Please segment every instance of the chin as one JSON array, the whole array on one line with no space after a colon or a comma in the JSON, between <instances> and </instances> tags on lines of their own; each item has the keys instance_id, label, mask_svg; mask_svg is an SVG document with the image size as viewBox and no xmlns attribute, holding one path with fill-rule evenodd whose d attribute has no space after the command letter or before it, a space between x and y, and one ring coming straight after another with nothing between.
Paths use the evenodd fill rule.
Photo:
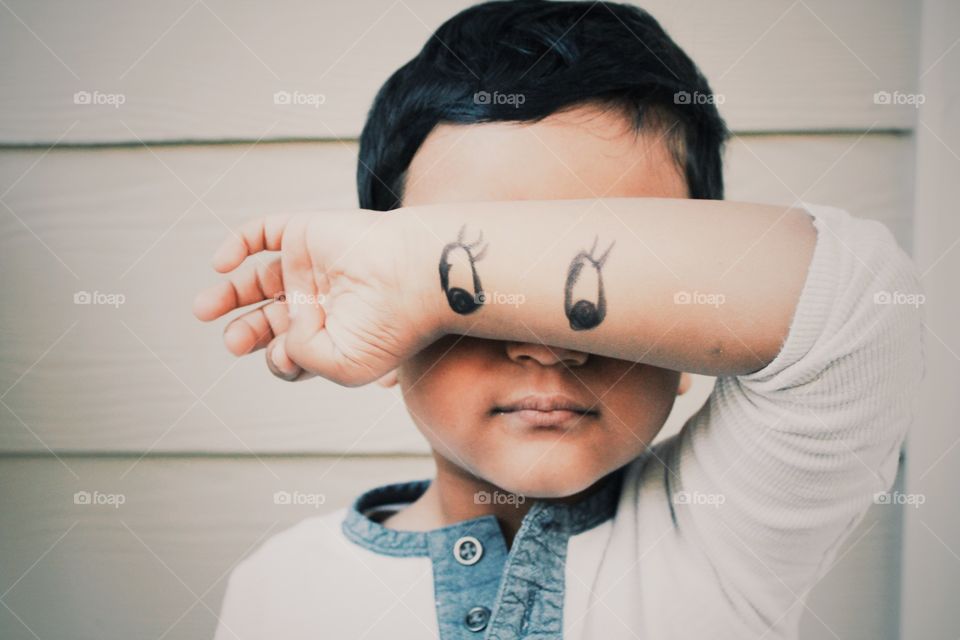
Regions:
<instances>
[{"instance_id":1,"label":"chin","mask_svg":"<svg viewBox=\"0 0 960 640\"><path fill-rule=\"evenodd\" d=\"M535 499L550 499L565 498L585 490L606 475L606 471L596 469L595 465L588 465L573 461L560 461L545 455L540 461L529 461L525 464L520 461L513 461L508 468L500 468L488 478L491 482L505 491Z\"/></svg>"}]
</instances>

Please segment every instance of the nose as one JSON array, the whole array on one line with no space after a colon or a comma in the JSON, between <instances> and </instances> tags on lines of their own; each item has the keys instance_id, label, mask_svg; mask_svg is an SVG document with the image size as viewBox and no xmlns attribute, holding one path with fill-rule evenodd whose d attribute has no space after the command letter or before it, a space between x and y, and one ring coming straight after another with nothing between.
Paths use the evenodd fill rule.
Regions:
<instances>
[{"instance_id":1,"label":"nose","mask_svg":"<svg viewBox=\"0 0 960 640\"><path fill-rule=\"evenodd\" d=\"M517 342L506 342L506 354L512 361L522 364L529 362L536 362L544 367L562 363L567 366L583 366L589 357L588 353L535 343Z\"/></svg>"}]
</instances>

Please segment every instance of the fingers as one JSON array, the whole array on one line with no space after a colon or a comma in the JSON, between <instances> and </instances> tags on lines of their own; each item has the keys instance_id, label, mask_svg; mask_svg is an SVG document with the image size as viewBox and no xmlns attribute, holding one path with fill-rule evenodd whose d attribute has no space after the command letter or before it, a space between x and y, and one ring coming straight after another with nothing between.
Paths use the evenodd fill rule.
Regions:
<instances>
[{"instance_id":1,"label":"fingers","mask_svg":"<svg viewBox=\"0 0 960 640\"><path fill-rule=\"evenodd\" d=\"M315 374L302 369L295 363L287 357L285 350L285 335L278 335L268 346L266 350L266 358L268 369L276 376L287 381L301 381L315 377Z\"/></svg>"},{"instance_id":2,"label":"fingers","mask_svg":"<svg viewBox=\"0 0 960 640\"><path fill-rule=\"evenodd\" d=\"M196 296L193 303L193 313L199 319L205 321L214 320L235 309L266 300L274 299L283 292L283 283L280 258L277 258L265 264L258 264L254 267L231 275L228 280L219 283L203 291Z\"/></svg>"},{"instance_id":3,"label":"fingers","mask_svg":"<svg viewBox=\"0 0 960 640\"><path fill-rule=\"evenodd\" d=\"M289 326L289 318L286 306L283 302L270 302L232 320L226 327L223 334L224 342L231 353L238 356L246 354L264 348L276 337L287 331Z\"/></svg>"},{"instance_id":4,"label":"fingers","mask_svg":"<svg viewBox=\"0 0 960 640\"><path fill-rule=\"evenodd\" d=\"M278 251L282 249L289 224L296 219L300 235L292 243L298 250L293 257L279 258L233 275L229 279L203 291L194 298L193 314L202 321L214 320L235 309L266 300L270 301L256 309L240 316L231 321L224 330L224 341L228 349L237 357L265 347L268 367L273 374L286 380L302 380L314 377L314 373L300 366L286 354L285 333L290 327L290 307L286 302L274 301L284 293L289 297L290 291L284 292L283 265L289 262L288 269L306 264L306 273L300 271L297 291L302 295L306 291L316 299L304 233L306 216L291 214L275 214L247 222L225 239L212 258L211 264L217 272L226 273L238 267L247 257L263 251ZM317 319L305 313L308 322L317 327Z\"/></svg>"},{"instance_id":5,"label":"fingers","mask_svg":"<svg viewBox=\"0 0 960 640\"><path fill-rule=\"evenodd\" d=\"M241 264L246 257L265 250L280 251L284 231L289 220L293 218L295 214L274 214L249 221L233 232L224 241L214 254L211 263L214 269L221 273L226 273Z\"/></svg>"}]
</instances>

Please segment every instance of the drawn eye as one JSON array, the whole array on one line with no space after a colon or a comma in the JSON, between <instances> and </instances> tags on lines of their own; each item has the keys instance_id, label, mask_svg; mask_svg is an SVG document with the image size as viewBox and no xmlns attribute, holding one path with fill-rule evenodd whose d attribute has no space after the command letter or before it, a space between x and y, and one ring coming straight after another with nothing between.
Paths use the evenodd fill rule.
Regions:
<instances>
[{"instance_id":1,"label":"drawn eye","mask_svg":"<svg viewBox=\"0 0 960 640\"><path fill-rule=\"evenodd\" d=\"M469 244L464 241L465 229L465 224L460 230L457 241L448 244L444 247L441 257L439 266L441 286L452 310L458 314L465 315L475 311L485 302L485 297L476 268L475 263L483 258L486 246L481 247L483 240L482 230L475 242ZM473 292L458 286L450 286L451 254L457 258L457 262L465 262L470 267ZM465 254L461 258L460 253Z\"/></svg>"},{"instance_id":2,"label":"drawn eye","mask_svg":"<svg viewBox=\"0 0 960 640\"><path fill-rule=\"evenodd\" d=\"M449 260L454 257L454 262L458 264L462 263L470 266L472 275L476 276L476 272L466 248L454 246L445 256L441 264L441 278L445 281L444 290L448 303L452 310L459 314L467 314L471 313L481 306L479 296L459 286L449 286L449 273L453 266ZM461 254L466 254L451 256L450 253Z\"/></svg>"},{"instance_id":3,"label":"drawn eye","mask_svg":"<svg viewBox=\"0 0 960 640\"><path fill-rule=\"evenodd\" d=\"M599 269L591 262L586 254L580 253L571 265L568 275L568 291L566 305L566 312L571 328L575 330L582 330L594 328L602 321L603 317L598 306L600 301L603 296L601 275ZM581 297L571 304L577 290L582 291L597 291L597 302ZM585 268L588 273L583 273Z\"/></svg>"},{"instance_id":4,"label":"drawn eye","mask_svg":"<svg viewBox=\"0 0 960 640\"><path fill-rule=\"evenodd\" d=\"M605 317L606 311L606 304L601 269L614 244L612 244L600 258L593 258L598 238L594 242L589 253L582 251L575 256L568 270L565 292L564 309L572 330L584 330L591 329L599 325ZM574 288L594 290L598 293L595 301L580 297L574 301ZM581 281L581 277L597 284L594 288L582 287L576 287Z\"/></svg>"}]
</instances>

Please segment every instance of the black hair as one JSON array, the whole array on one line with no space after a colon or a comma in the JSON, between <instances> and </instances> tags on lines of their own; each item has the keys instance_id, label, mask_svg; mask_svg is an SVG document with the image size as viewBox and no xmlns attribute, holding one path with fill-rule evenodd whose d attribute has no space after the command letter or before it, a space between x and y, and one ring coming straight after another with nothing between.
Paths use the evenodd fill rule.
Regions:
<instances>
[{"instance_id":1,"label":"black hair","mask_svg":"<svg viewBox=\"0 0 960 640\"><path fill-rule=\"evenodd\" d=\"M650 14L639 7L611 2L575 2L543 0L495 1L471 6L452 17L437 29L418 54L389 77L376 96L361 135L357 176L360 207L386 211L400 206L406 170L420 145L435 126L441 123L467 124L500 121L537 121L566 108L592 103L621 110L630 119L636 132L643 126L661 128L678 167L683 172L691 199L723 199L722 152L728 133L706 79L693 62Z\"/></svg>"}]
</instances>

